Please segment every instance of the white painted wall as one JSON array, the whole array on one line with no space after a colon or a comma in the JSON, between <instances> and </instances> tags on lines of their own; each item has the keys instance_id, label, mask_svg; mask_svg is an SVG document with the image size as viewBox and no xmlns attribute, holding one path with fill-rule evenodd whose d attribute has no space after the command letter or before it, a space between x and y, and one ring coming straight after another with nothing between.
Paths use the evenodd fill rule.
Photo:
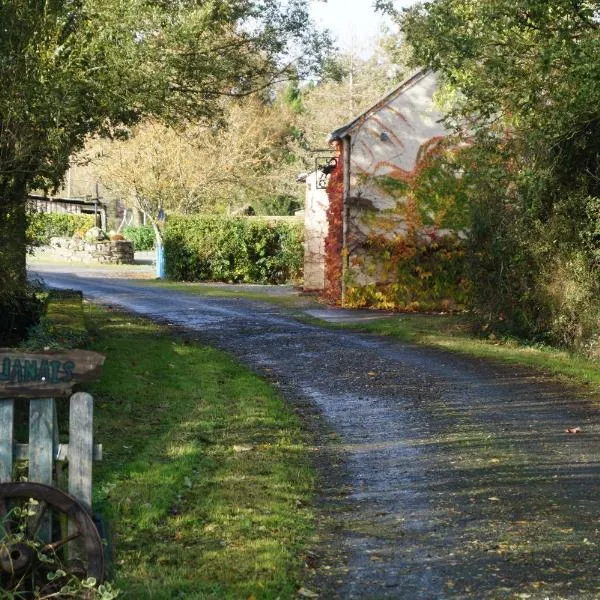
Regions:
<instances>
[{"instance_id":1,"label":"white painted wall","mask_svg":"<svg viewBox=\"0 0 600 600\"><path fill-rule=\"evenodd\" d=\"M325 189L318 189L317 182L318 171L308 174L306 181L305 210L305 235L304 290L323 290L325 285L325 240L328 231L327 212L329 200Z\"/></svg>"},{"instance_id":2,"label":"white painted wall","mask_svg":"<svg viewBox=\"0 0 600 600\"><path fill-rule=\"evenodd\" d=\"M442 116L434 104L433 96L437 88L436 76L431 71L416 80L399 95L354 128L352 132L350 198L354 197L367 198L379 209L393 208L396 199L371 183L373 177L388 176L400 179L410 177L415 171L417 164L417 158L422 147L435 138L446 136L448 132L440 122Z\"/></svg>"}]
</instances>

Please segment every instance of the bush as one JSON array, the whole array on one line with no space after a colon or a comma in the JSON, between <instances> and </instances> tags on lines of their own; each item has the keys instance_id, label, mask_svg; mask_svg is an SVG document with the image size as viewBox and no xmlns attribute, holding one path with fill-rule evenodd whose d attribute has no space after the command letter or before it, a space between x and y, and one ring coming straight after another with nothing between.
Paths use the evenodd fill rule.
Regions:
<instances>
[{"instance_id":1,"label":"bush","mask_svg":"<svg viewBox=\"0 0 600 600\"><path fill-rule=\"evenodd\" d=\"M167 224L164 242L167 276L172 279L190 281L200 281L204 280L247 283L268 283L277 284L300 279L303 261L303 223L243 218L229 218L213 216L188 217L171 216Z\"/></svg>"},{"instance_id":2,"label":"bush","mask_svg":"<svg viewBox=\"0 0 600 600\"><path fill-rule=\"evenodd\" d=\"M43 304L38 295L39 290L35 286L27 285L6 285L9 283L4 281L0 291L0 346L9 346L17 343L24 338L27 331L40 317L43 308Z\"/></svg>"},{"instance_id":3,"label":"bush","mask_svg":"<svg viewBox=\"0 0 600 600\"><path fill-rule=\"evenodd\" d=\"M510 139L494 147L471 148L466 154L472 161L465 170L465 178L472 181L471 213L472 217L468 253L469 274L472 284L473 307L487 330L556 345L583 352L591 356L600 357L600 304L596 301L600 294L600 185L583 177L573 182L559 172L562 162L550 169L534 171L528 162L514 152ZM568 174L576 168L571 166Z\"/></svg>"},{"instance_id":4,"label":"bush","mask_svg":"<svg viewBox=\"0 0 600 600\"><path fill-rule=\"evenodd\" d=\"M77 231L86 231L95 225L95 219L93 215L85 214L55 213L43 213L35 212L29 214L27 235L29 244L33 246L48 245L51 237L72 237Z\"/></svg>"},{"instance_id":5,"label":"bush","mask_svg":"<svg viewBox=\"0 0 600 600\"><path fill-rule=\"evenodd\" d=\"M155 244L155 235L152 226L148 225L143 225L139 226L125 226L122 231L125 238L133 243L134 249L136 251L148 251L153 249Z\"/></svg>"}]
</instances>

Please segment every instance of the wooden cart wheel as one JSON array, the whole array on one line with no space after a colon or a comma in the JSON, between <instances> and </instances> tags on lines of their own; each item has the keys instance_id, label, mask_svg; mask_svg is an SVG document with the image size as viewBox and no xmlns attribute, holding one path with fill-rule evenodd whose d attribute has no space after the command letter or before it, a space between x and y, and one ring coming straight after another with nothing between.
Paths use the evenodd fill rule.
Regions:
<instances>
[{"instance_id":1,"label":"wooden cart wheel","mask_svg":"<svg viewBox=\"0 0 600 600\"><path fill-rule=\"evenodd\" d=\"M32 598L36 588L46 594L54 593L60 599L59 590L75 578L84 579L92 577L101 582L104 576L104 561L102 541L88 510L74 498L56 488L42 484L25 482L0 484L0 590L19 592L22 598Z\"/></svg>"}]
</instances>

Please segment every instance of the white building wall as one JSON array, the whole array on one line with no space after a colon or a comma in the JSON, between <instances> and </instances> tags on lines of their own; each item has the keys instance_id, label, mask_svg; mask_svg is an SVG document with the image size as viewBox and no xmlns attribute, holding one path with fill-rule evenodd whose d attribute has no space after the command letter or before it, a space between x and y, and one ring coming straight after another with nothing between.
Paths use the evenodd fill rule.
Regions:
<instances>
[{"instance_id":1,"label":"white building wall","mask_svg":"<svg viewBox=\"0 0 600 600\"><path fill-rule=\"evenodd\" d=\"M411 84L399 95L355 127L352 132L350 198L367 198L379 210L393 208L397 199L376 185L376 178L387 176L396 179L405 180L414 175L420 153L432 140L446 136L448 132L441 123L442 116L434 104L433 97L437 87L436 75L429 72Z\"/></svg>"},{"instance_id":2,"label":"white building wall","mask_svg":"<svg viewBox=\"0 0 600 600\"><path fill-rule=\"evenodd\" d=\"M325 286L325 240L328 231L327 212L329 202L326 190L318 188L318 174L316 171L309 174L306 181L305 212L305 240L304 277L304 289L308 291L312 290L319 291L323 290Z\"/></svg>"}]
</instances>

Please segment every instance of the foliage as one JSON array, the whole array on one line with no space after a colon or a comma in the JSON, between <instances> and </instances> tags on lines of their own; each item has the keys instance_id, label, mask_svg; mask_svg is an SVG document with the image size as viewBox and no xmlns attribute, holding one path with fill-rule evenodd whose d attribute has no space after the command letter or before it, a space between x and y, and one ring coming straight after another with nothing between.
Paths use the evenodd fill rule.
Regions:
<instances>
[{"instance_id":1,"label":"foliage","mask_svg":"<svg viewBox=\"0 0 600 600\"><path fill-rule=\"evenodd\" d=\"M397 235L390 239L384 236L371 235L367 249L368 254L383 264L390 283L360 285L352 282L351 271L347 285L345 304L351 307L361 307L368 306L381 309L397 309L405 311L447 311L464 309L469 299L469 285L466 276L466 259L465 242L453 234L440 235L435 229L417 231L413 229L407 233Z\"/></svg>"},{"instance_id":2,"label":"foliage","mask_svg":"<svg viewBox=\"0 0 600 600\"><path fill-rule=\"evenodd\" d=\"M202 213L226 213L250 205L264 203L264 198L293 197L299 192L295 179L297 169L290 157L288 146L291 134L292 112L283 102L267 103L258 98L249 98L242 101L229 101L224 106L225 126L212 128L196 123L175 129L156 122L146 121L133 129L130 137L126 140L101 143L101 153L92 144L87 153L101 155L93 160L96 172L106 187L122 198L131 198L136 206L152 221L156 221L160 209L187 214Z\"/></svg>"},{"instance_id":3,"label":"foliage","mask_svg":"<svg viewBox=\"0 0 600 600\"><path fill-rule=\"evenodd\" d=\"M310 21L305 0L207 0L156 1L138 0L59 0L39 3L7 0L0 3L0 172L0 273L8 284L17 286L25 281L25 196L33 188L51 189L59 185L74 153L82 149L86 140L96 134L122 138L127 128L151 117L170 124L184 124L192 120L212 125L221 120L224 97L242 97L282 79L316 73L329 46L328 36L315 30Z\"/></svg>"},{"instance_id":4,"label":"foliage","mask_svg":"<svg viewBox=\"0 0 600 600\"><path fill-rule=\"evenodd\" d=\"M597 3L586 1L494 0L486 3L473 0L436 0L413 6L397 16L403 32L411 46L415 63L435 69L445 86L441 93L448 116L447 122L470 136L477 146L467 153L461 174L468 181L473 223L469 259L475 308L487 324L520 335L549 340L597 354L600 313L596 299L600 290L598 216L597 206L600 195L600 167L597 159L600 148L600 89L596 57L600 42ZM382 1L383 8L392 11L391 2Z\"/></svg>"},{"instance_id":5,"label":"foliage","mask_svg":"<svg viewBox=\"0 0 600 600\"><path fill-rule=\"evenodd\" d=\"M343 180L343 167L344 159L342 143L338 142L336 146L337 163L335 169L330 173L326 190L329 202L327 209L328 232L324 243L325 255L325 286L323 296L331 302L340 302L342 298L342 293L344 262L347 258L343 252L344 245L343 222L344 201Z\"/></svg>"},{"instance_id":6,"label":"foliage","mask_svg":"<svg viewBox=\"0 0 600 600\"><path fill-rule=\"evenodd\" d=\"M264 197L253 200L252 206L258 216L293 216L296 211L301 210L303 206L297 197L293 197L290 195L277 195L279 196Z\"/></svg>"},{"instance_id":7,"label":"foliage","mask_svg":"<svg viewBox=\"0 0 600 600\"><path fill-rule=\"evenodd\" d=\"M154 231L151 226L145 225L138 226L127 226L123 228L123 234L125 238L133 243L134 249L136 251L148 251L154 249L155 239Z\"/></svg>"},{"instance_id":8,"label":"foliage","mask_svg":"<svg viewBox=\"0 0 600 600\"><path fill-rule=\"evenodd\" d=\"M181 598L293 598L299 585L305 549L314 533L311 500L313 477L308 438L292 408L264 381L222 352L171 335L168 330L148 321L90 306L86 312L95 339L93 349L107 356L102 378L89 389L96 401L94 426L106 452L102 462L94 466L94 505L109 517L115 537L114 578L124 597L154 600Z\"/></svg>"},{"instance_id":9,"label":"foliage","mask_svg":"<svg viewBox=\"0 0 600 600\"><path fill-rule=\"evenodd\" d=\"M452 137L441 140L433 140L418 158L414 172L402 178L389 176L364 176L364 183L379 189L396 202L395 208L379 212L368 208L350 212L355 225L347 235L347 246L349 250L349 265L346 271L346 285L345 304L358 307L367 306L408 311L464 310L470 298L466 233L471 223L466 179L458 175L463 166L463 158ZM366 283L361 279L365 274L378 283Z\"/></svg>"},{"instance_id":10,"label":"foliage","mask_svg":"<svg viewBox=\"0 0 600 600\"><path fill-rule=\"evenodd\" d=\"M270 221L253 218L228 218L212 216L200 217L183 217L171 216L165 231L165 252L167 276L172 279L188 281L208 280L253 283L283 283L300 278L303 256L303 227L301 222Z\"/></svg>"},{"instance_id":11,"label":"foliage","mask_svg":"<svg viewBox=\"0 0 600 600\"><path fill-rule=\"evenodd\" d=\"M33 246L46 245L49 243L51 237L71 237L77 232L84 232L94 226L95 222L93 215L84 214L48 213L34 212L29 214L28 219L27 239L29 244Z\"/></svg>"},{"instance_id":12,"label":"foliage","mask_svg":"<svg viewBox=\"0 0 600 600\"><path fill-rule=\"evenodd\" d=\"M82 292L73 290L52 290L46 298L44 314L36 324L29 328L26 339L22 342L21 346L30 350L40 351L44 349L59 350L63 349L84 348L89 344L89 334L83 318Z\"/></svg>"},{"instance_id":13,"label":"foliage","mask_svg":"<svg viewBox=\"0 0 600 600\"><path fill-rule=\"evenodd\" d=\"M119 595L119 591L108 582L99 584L94 577L82 578L74 575L65 568L64 560L60 558L58 552L48 550L46 542L30 536L28 528L31 524L31 519L39 513L38 501L31 499L24 504L15 506L0 518L0 554L5 558L15 546L28 548L37 558L37 562L47 576L47 585L41 589L37 586L32 591L30 579L26 574L15 577L15 584L9 589L0 588L4 600L22 600L27 597L33 600L50 600L54 598L62 599L115 600ZM10 527L6 524L10 521Z\"/></svg>"},{"instance_id":14,"label":"foliage","mask_svg":"<svg viewBox=\"0 0 600 600\"><path fill-rule=\"evenodd\" d=\"M0 278L0 346L7 346L14 345L24 337L27 331L39 318L43 309L43 303L39 300L37 286L25 283L15 286L14 283L8 287Z\"/></svg>"}]
</instances>

